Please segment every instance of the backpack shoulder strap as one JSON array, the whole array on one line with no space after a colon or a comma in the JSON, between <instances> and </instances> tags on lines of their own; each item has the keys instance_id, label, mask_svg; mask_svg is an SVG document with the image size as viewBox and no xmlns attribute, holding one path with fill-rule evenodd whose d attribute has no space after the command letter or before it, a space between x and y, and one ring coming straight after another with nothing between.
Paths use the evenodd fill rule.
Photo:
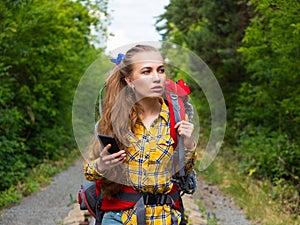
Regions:
<instances>
[{"instance_id":1,"label":"backpack shoulder strap","mask_svg":"<svg viewBox=\"0 0 300 225\"><path fill-rule=\"evenodd\" d=\"M183 138L178 135L177 131L174 127L176 123L180 121L185 119L186 113L186 107L188 98L188 94L190 94L190 90L188 86L184 83L182 79L177 82L172 81L167 78L165 88L165 95L168 103L170 115L170 134L174 141L174 148L175 148L173 168L173 172L174 174L179 167L179 175L184 176L185 175L184 171L184 167L185 155Z\"/></svg>"},{"instance_id":2,"label":"backpack shoulder strap","mask_svg":"<svg viewBox=\"0 0 300 225\"><path fill-rule=\"evenodd\" d=\"M182 79L177 82L175 82L169 79L166 80L165 89L165 98L166 98L169 109L170 115L170 132L173 139L175 143L175 148L177 147L178 139L177 131L174 128L175 124L180 121L185 119L186 112L186 108L185 106L188 98L187 97L189 93L190 95L190 90L188 86L184 83Z\"/></svg>"}]
</instances>

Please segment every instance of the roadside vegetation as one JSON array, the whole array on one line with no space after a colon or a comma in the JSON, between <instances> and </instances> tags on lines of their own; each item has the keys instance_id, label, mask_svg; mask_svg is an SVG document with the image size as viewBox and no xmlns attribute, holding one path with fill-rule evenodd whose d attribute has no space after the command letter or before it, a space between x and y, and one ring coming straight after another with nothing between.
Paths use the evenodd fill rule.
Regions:
<instances>
[{"instance_id":1,"label":"roadside vegetation","mask_svg":"<svg viewBox=\"0 0 300 225\"><path fill-rule=\"evenodd\" d=\"M193 51L204 60L219 81L226 102L227 112L227 127L225 139L220 153L212 165L202 175L211 182L219 185L226 192L231 194L247 213L249 218L260 221L264 224L299 224L300 206L300 187L299 183L300 163L300 88L299 64L300 52L300 16L298 12L300 8L299 2L295 0L286 1L282 0L251 0L247 1L227 0L199 1L187 0L189 1L172 0L165 8L166 10L157 21L157 29L162 35L164 39L185 47ZM209 130L210 122L210 112L204 97L199 95L197 106L201 125Z\"/></svg>"},{"instance_id":2,"label":"roadside vegetation","mask_svg":"<svg viewBox=\"0 0 300 225\"><path fill-rule=\"evenodd\" d=\"M37 190L39 186L50 181L50 176L59 171L68 160L72 161L72 152L76 148L72 127L72 103L77 84L88 66L99 56L103 49L95 47L94 43L100 39L104 44L107 36L106 28L108 24L106 8L107 4L106 0L88 1L67 1L61 0L55 1L39 0L27 1L0 1L0 8L0 126L0 209L16 202L23 196ZM92 29L97 33L97 37L91 34Z\"/></svg>"},{"instance_id":3,"label":"roadside vegetation","mask_svg":"<svg viewBox=\"0 0 300 225\"><path fill-rule=\"evenodd\" d=\"M286 190L279 188L266 179L264 180L258 180L253 178L251 173L245 175L239 163L237 158L228 151L220 154L207 170L197 173L208 183L210 183L218 186L218 187L226 197L231 197L234 199L234 203L244 211L247 219L251 220L255 225L255 222L266 225L283 225L287 224L294 225L300 224L300 219L297 214L289 213L290 208L294 208L299 200L299 196L294 196L293 201L289 202L287 200L283 193L286 193Z\"/></svg>"}]
</instances>

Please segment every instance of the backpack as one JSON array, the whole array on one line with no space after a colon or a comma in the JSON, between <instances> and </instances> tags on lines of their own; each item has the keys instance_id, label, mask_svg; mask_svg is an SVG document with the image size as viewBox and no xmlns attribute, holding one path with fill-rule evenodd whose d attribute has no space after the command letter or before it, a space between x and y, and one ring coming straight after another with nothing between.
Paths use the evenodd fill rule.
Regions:
<instances>
[{"instance_id":1,"label":"backpack","mask_svg":"<svg viewBox=\"0 0 300 225\"><path fill-rule=\"evenodd\" d=\"M170 116L170 127L173 128L178 121L185 119L186 113L190 122L193 118L193 109L192 105L188 101L188 94L190 94L190 90L188 86L187 86L181 78L177 83L167 78L165 88L164 98L169 108ZM100 207L103 199L100 191L98 195L97 188L97 182L88 182L81 185L81 189L78 193L78 201L81 210L88 210L92 216L96 219L96 225L101 225L102 218L104 214L104 211L100 211ZM177 197L180 203L180 209L182 216L180 225L184 225L188 223L184 216L184 210L183 203L181 197L184 193L190 194L194 193L197 185L196 174L194 170L189 174L185 175L183 165L179 172L179 176L173 176L172 181L178 185L179 189L178 188L179 197ZM176 157L178 162L184 162L184 153L183 138L178 135L176 129L170 129L171 136L174 141L174 148L178 149ZM99 110L101 115L101 105L99 105ZM100 98L99 104L101 101L101 95Z\"/></svg>"},{"instance_id":2,"label":"backpack","mask_svg":"<svg viewBox=\"0 0 300 225\"><path fill-rule=\"evenodd\" d=\"M91 215L95 218L96 224L94 225L100 225L104 214L104 212L100 210L98 210L100 207L103 199L100 192L97 196L97 190L96 192L97 187L96 182L95 182L90 181L82 184L81 183L81 187L78 193L78 204L80 204L80 210L88 210Z\"/></svg>"}]
</instances>

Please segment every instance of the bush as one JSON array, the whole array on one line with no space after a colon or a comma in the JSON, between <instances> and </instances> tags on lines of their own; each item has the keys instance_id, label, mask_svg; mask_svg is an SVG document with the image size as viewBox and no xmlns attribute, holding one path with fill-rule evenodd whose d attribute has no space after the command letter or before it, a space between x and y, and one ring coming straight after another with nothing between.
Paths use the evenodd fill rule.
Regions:
<instances>
[{"instance_id":1,"label":"bush","mask_svg":"<svg viewBox=\"0 0 300 225\"><path fill-rule=\"evenodd\" d=\"M283 179L294 185L299 184L300 164L299 165L300 157L300 146L289 139L287 135L279 132L270 132L269 130L261 128L258 128L242 133L241 137L238 142L238 146L234 148L235 152L243 156L241 158L241 162L246 173L252 174L258 178L270 178L273 182Z\"/></svg>"}]
</instances>

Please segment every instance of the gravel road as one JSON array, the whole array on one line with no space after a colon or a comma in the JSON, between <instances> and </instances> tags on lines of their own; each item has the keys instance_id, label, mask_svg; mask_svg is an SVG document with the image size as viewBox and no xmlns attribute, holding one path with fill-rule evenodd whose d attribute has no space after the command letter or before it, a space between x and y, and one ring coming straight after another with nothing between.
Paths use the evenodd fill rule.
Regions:
<instances>
[{"instance_id":1,"label":"gravel road","mask_svg":"<svg viewBox=\"0 0 300 225\"><path fill-rule=\"evenodd\" d=\"M204 204L206 208L206 217L209 216L213 219L217 220L218 224L223 225L248 225L255 224L250 221L246 219L244 212L240 208L236 206L233 199L224 196L220 190L216 186L206 183L202 180L198 178L198 191L194 194L196 198L200 199Z\"/></svg>"},{"instance_id":2,"label":"gravel road","mask_svg":"<svg viewBox=\"0 0 300 225\"><path fill-rule=\"evenodd\" d=\"M62 225L64 220L78 204L72 204L71 197L76 200L78 191L81 183L85 181L82 170L83 160L78 160L75 165L55 176L51 184L41 191L24 198L19 205L0 211L0 225ZM197 191L193 196L185 197L185 204L186 210L190 212L190 216L192 220L192 225L206 225L201 218L206 218L206 213L210 212L211 216L215 213L219 225L249 225L251 224L240 209L234 205L233 200L224 197L217 187L204 183L204 181L198 179L198 187ZM207 208L207 212L200 212L197 207L197 204L194 204L197 199L203 201L206 208Z\"/></svg>"},{"instance_id":3,"label":"gravel road","mask_svg":"<svg viewBox=\"0 0 300 225\"><path fill-rule=\"evenodd\" d=\"M69 211L73 208L73 204L71 204L71 197L77 201L77 193L80 187L81 182L85 180L82 169L83 161L79 159L74 166L69 167L69 169L53 177L51 184L49 185L41 191L33 194L21 200L20 204L11 208L0 211L0 225L51 225L64 224L62 222L67 215Z\"/></svg>"}]
</instances>

